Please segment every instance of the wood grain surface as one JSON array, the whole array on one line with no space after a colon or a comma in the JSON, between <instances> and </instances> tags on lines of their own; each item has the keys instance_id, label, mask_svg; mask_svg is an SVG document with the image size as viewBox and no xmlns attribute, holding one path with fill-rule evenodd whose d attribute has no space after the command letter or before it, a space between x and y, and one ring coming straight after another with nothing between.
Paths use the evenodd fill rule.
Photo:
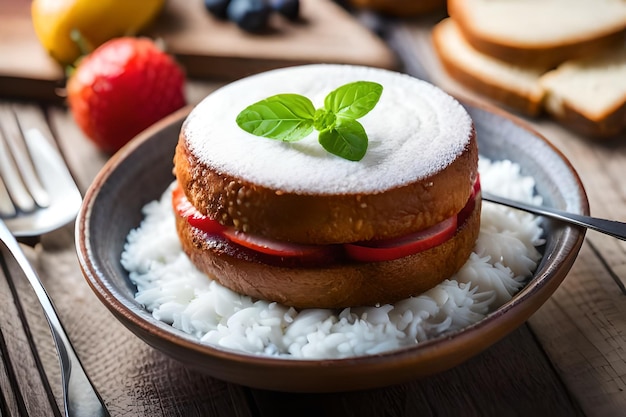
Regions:
<instances>
[{"instance_id":1,"label":"wood grain surface","mask_svg":"<svg viewBox=\"0 0 626 417\"><path fill-rule=\"evenodd\" d=\"M74 247L73 224L42 237L33 247L25 246L28 255L40 273L84 365L114 416L498 416L621 416L626 408L626 301L623 290L626 279L626 243L590 231L577 260L561 287L527 323L480 355L447 372L405 384L366 391L326 394L294 394L253 389L220 381L182 365L142 342L121 325L96 298L80 273ZM58 363L47 325L26 282L0 244L0 415L5 416L61 416L61 393ZM623 137L607 143L592 142L548 120L538 119L528 121L562 151L579 173L588 193L593 215L626 221L626 183L624 177L626 162L626 142ZM109 156L98 151L82 134L65 107L37 102L12 102L1 96L26 122L44 127L61 149L83 193ZM428 26L420 21L396 23L389 37L409 72L417 72L429 67ZM192 104L218 86L220 82L190 81L187 94ZM437 70L425 74L452 91Z\"/></svg>"}]
</instances>

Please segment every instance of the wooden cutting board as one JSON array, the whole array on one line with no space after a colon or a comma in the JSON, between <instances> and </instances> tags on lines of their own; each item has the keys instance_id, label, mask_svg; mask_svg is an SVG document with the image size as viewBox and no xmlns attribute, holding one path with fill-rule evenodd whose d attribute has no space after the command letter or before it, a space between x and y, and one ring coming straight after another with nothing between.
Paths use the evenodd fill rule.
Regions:
<instances>
[{"instance_id":1,"label":"wooden cutting board","mask_svg":"<svg viewBox=\"0 0 626 417\"><path fill-rule=\"evenodd\" d=\"M397 66L395 56L382 40L378 38L346 11L330 0L301 0L301 19L297 22L290 22L278 15L272 16L268 30L261 34L249 34L239 29L232 22L216 20L204 8L202 0L167 0L164 8L158 19L145 34L163 40L167 51L175 55L186 70L189 77L229 80L274 68L309 63L340 63L364 65L393 69ZM49 58L35 36L30 17L30 0L1 0L0 5L0 96L56 100L64 83L64 70Z\"/></svg>"}]
</instances>

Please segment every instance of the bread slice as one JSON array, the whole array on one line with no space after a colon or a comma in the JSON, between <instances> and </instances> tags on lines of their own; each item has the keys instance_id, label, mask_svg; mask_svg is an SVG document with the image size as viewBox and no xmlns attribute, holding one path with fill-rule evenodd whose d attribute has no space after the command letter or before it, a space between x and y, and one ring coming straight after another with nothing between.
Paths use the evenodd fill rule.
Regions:
<instances>
[{"instance_id":1,"label":"bread slice","mask_svg":"<svg viewBox=\"0 0 626 417\"><path fill-rule=\"evenodd\" d=\"M545 107L550 114L568 126L588 136L601 138L614 136L626 129L626 45L616 50L598 55L594 55L584 59L567 62L541 77L540 82L541 87L546 91Z\"/></svg>"},{"instance_id":2,"label":"bread slice","mask_svg":"<svg viewBox=\"0 0 626 417\"><path fill-rule=\"evenodd\" d=\"M480 52L472 47L463 36L455 20L448 18L435 25L432 35L434 48L442 64L451 77L471 90L479 93L498 102L513 110L532 116L541 113L544 91L538 81L541 76L548 68L544 66L529 67L513 65Z\"/></svg>"},{"instance_id":3,"label":"bread slice","mask_svg":"<svg viewBox=\"0 0 626 417\"><path fill-rule=\"evenodd\" d=\"M464 0L448 0L448 12L457 23L468 41L477 50L506 62L527 65L556 65L566 60L583 57L600 49L607 48L623 41L626 28L626 2L613 0L552 0L530 1Z\"/></svg>"},{"instance_id":4,"label":"bread slice","mask_svg":"<svg viewBox=\"0 0 626 417\"><path fill-rule=\"evenodd\" d=\"M432 36L434 49L442 64L450 76L468 89L511 109L529 116L535 116L545 111L570 129L592 138L613 137L626 129L626 43L583 58L564 62L555 69L551 70L544 66L525 66L508 63L478 51L467 41L452 17L438 23L433 29Z\"/></svg>"}]
</instances>

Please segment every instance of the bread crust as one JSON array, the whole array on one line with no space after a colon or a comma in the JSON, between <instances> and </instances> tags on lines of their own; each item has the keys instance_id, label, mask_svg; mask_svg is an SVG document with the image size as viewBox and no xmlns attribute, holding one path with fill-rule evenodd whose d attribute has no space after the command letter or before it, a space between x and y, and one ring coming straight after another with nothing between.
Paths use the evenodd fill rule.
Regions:
<instances>
[{"instance_id":1,"label":"bread crust","mask_svg":"<svg viewBox=\"0 0 626 417\"><path fill-rule=\"evenodd\" d=\"M470 68L459 65L453 53L447 51L446 41L444 35L445 25L451 23L447 18L434 26L432 34L432 40L434 48L441 63L448 74L454 79L471 90L478 92L482 95L496 101L501 104L511 109L530 116L537 116L543 111L543 94L525 94L509 86L504 86L498 83L499 80L495 80L491 78L487 78L484 74L473 72Z\"/></svg>"},{"instance_id":2,"label":"bread crust","mask_svg":"<svg viewBox=\"0 0 626 417\"><path fill-rule=\"evenodd\" d=\"M483 36L475 26L477 24L468 14L467 7L472 7L464 0L448 1L448 12L458 25L467 41L477 50L483 53L512 64L526 66L539 66L554 67L567 60L584 57L602 50L614 48L624 42L624 36L626 32L626 25L619 27L607 27L585 37L571 38L567 42L549 43L534 46L526 44L520 44L505 37L490 38Z\"/></svg>"},{"instance_id":3,"label":"bread crust","mask_svg":"<svg viewBox=\"0 0 626 417\"><path fill-rule=\"evenodd\" d=\"M465 263L474 247L480 228L481 198L478 193L473 211L452 238L440 245L425 251L396 260L368 263L337 263L327 266L299 268L281 267L234 256L221 245L210 245L204 233L193 227L183 218L176 214L176 225L183 249L197 267L221 284L241 294L245 294L255 298L273 301L298 308L335 308L392 303L426 291L453 275Z\"/></svg>"},{"instance_id":4,"label":"bread crust","mask_svg":"<svg viewBox=\"0 0 626 417\"><path fill-rule=\"evenodd\" d=\"M592 39L582 40L565 44L558 45L554 44L530 49L525 46L520 46L512 44L498 44L493 41L481 38L461 24L459 24L467 40L475 49L509 63L517 65L554 67L561 63L571 59L578 59L603 50L609 50L619 45L624 42L624 32L610 33Z\"/></svg>"},{"instance_id":5,"label":"bread crust","mask_svg":"<svg viewBox=\"0 0 626 417\"><path fill-rule=\"evenodd\" d=\"M598 140L603 140L616 137L626 129L626 101L612 111L605 114L601 119L593 118L581 112L566 102L563 103L558 110L549 108L551 115L569 129L575 132L582 134L591 139Z\"/></svg>"},{"instance_id":6,"label":"bread crust","mask_svg":"<svg viewBox=\"0 0 626 417\"><path fill-rule=\"evenodd\" d=\"M372 194L300 194L273 189L219 172L198 160L188 148L183 129L181 132L174 159L176 177L186 196L198 211L227 226L232 226L241 231L284 241L311 244L332 244L393 237L424 229L442 221L459 212L467 202L477 175L478 149L474 130L472 126L469 140L463 152L448 166L434 175L403 186Z\"/></svg>"}]
</instances>

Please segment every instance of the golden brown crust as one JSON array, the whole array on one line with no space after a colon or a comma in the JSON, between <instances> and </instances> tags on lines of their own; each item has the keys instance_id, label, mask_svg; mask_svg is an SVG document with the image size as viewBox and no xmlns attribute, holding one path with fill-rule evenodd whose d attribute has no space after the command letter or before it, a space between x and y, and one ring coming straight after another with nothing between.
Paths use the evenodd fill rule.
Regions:
<instances>
[{"instance_id":1,"label":"golden brown crust","mask_svg":"<svg viewBox=\"0 0 626 417\"><path fill-rule=\"evenodd\" d=\"M610 50L624 41L624 32L611 33L592 39L559 45L547 45L540 48L535 48L531 49L521 46L500 44L480 38L460 25L467 40L474 48L486 54L515 65L538 66L556 66L561 63L571 59L578 59L603 50Z\"/></svg>"},{"instance_id":2,"label":"golden brown crust","mask_svg":"<svg viewBox=\"0 0 626 417\"><path fill-rule=\"evenodd\" d=\"M626 103L623 103L612 111L605 114L599 119L593 119L582 113L570 105L565 101L558 111L548 109L551 113L551 115L569 129L575 132L580 133L591 139L602 140L616 137L626 129Z\"/></svg>"},{"instance_id":3,"label":"golden brown crust","mask_svg":"<svg viewBox=\"0 0 626 417\"><path fill-rule=\"evenodd\" d=\"M225 286L237 292L256 298L274 301L299 308L334 308L391 303L428 290L451 276L465 263L474 247L480 228L481 199L477 196L475 209L453 238L434 248L396 260L371 263L348 263L322 267L288 268L237 258L218 248L209 247L203 233L189 225L185 219L177 216L177 229L184 250L198 268Z\"/></svg>"},{"instance_id":4,"label":"golden brown crust","mask_svg":"<svg viewBox=\"0 0 626 417\"><path fill-rule=\"evenodd\" d=\"M435 175L407 185L375 194L346 194L338 195L296 194L268 188L218 172L202 163L189 151L183 131L180 136L174 159L176 176L188 199L199 211L223 224L242 231L285 241L316 244L342 243L399 236L431 226L459 212L468 200L477 171L478 149L473 128L466 149L453 163Z\"/></svg>"},{"instance_id":5,"label":"golden brown crust","mask_svg":"<svg viewBox=\"0 0 626 417\"><path fill-rule=\"evenodd\" d=\"M452 78L472 91L478 92L485 97L495 101L511 110L519 112L529 116L537 116L543 111L542 100L536 100L527 95L521 94L515 90L503 88L487 80L482 79L470 73L459 67L445 56L440 56L440 59L446 71Z\"/></svg>"},{"instance_id":6,"label":"golden brown crust","mask_svg":"<svg viewBox=\"0 0 626 417\"><path fill-rule=\"evenodd\" d=\"M459 66L452 53L447 53L446 43L443 24L447 21L443 21L433 27L432 38L434 49L439 59L447 73L458 82L471 90L491 99L513 110L532 116L540 114L543 108L543 102L542 97L534 97L530 94L523 94L513 88L506 88L497 84L496 80L483 77L479 74L475 74L471 72L470 68Z\"/></svg>"},{"instance_id":7,"label":"golden brown crust","mask_svg":"<svg viewBox=\"0 0 626 417\"><path fill-rule=\"evenodd\" d=\"M584 57L605 49L610 49L624 42L624 30L617 28L609 28L603 33L598 33L589 38L575 38L567 42L552 44L547 43L533 48L527 45L521 45L510 42L505 37L493 38L482 37L472 25L476 23L466 15L466 3L462 1L448 1L448 12L458 25L467 41L477 50L485 54L515 65L530 66L540 66L553 67L567 60Z\"/></svg>"}]
</instances>

